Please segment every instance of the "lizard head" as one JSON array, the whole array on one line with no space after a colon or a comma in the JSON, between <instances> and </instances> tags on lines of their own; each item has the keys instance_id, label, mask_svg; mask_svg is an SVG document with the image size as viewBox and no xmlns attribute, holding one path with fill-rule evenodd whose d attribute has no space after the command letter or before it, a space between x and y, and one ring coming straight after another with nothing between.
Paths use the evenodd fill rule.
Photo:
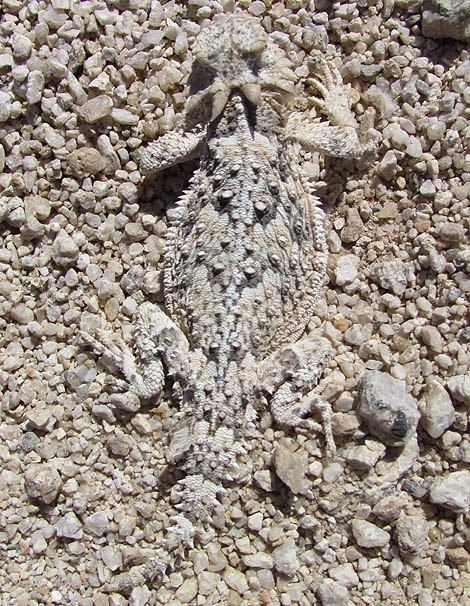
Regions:
<instances>
[{"instance_id":1,"label":"lizard head","mask_svg":"<svg viewBox=\"0 0 470 606\"><path fill-rule=\"evenodd\" d=\"M210 85L193 98L193 104L199 103L203 97L210 95L212 102L212 111L211 120L215 119L222 111L233 89L239 89L250 102L256 105L261 104L261 92L266 89L278 89L291 92L295 78L288 59L270 39L256 18L243 14L221 15L202 28L195 41L194 53L197 64L213 78Z\"/></svg>"}]
</instances>

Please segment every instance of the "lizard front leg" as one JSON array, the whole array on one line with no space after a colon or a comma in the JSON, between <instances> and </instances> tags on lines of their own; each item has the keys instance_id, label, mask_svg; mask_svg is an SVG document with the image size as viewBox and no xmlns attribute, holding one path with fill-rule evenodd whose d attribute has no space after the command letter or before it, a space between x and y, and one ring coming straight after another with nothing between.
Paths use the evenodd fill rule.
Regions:
<instances>
[{"instance_id":1,"label":"lizard front leg","mask_svg":"<svg viewBox=\"0 0 470 606\"><path fill-rule=\"evenodd\" d=\"M312 101L328 119L328 123L311 121L310 117L298 112L291 115L288 120L285 129L285 135L288 140L298 143L310 151L316 151L326 156L349 159L367 158L375 153L375 141L371 138L361 141L359 135L360 128L357 123L351 110L351 101L344 86L338 69L333 63L318 55L316 62L318 77L310 79L306 82L316 89L320 96L311 98Z\"/></svg>"},{"instance_id":2,"label":"lizard front leg","mask_svg":"<svg viewBox=\"0 0 470 606\"><path fill-rule=\"evenodd\" d=\"M156 142L150 143L141 155L139 164L141 172L146 176L152 176L165 169L180 163L188 161L197 157L201 154L202 144L205 137L205 129L200 127L192 131L186 132L180 131L168 133L159 138Z\"/></svg>"},{"instance_id":3,"label":"lizard front leg","mask_svg":"<svg viewBox=\"0 0 470 606\"><path fill-rule=\"evenodd\" d=\"M306 337L295 343L285 345L262 361L258 369L259 384L262 390L271 395L270 408L275 421L281 424L307 431L316 433L323 431L329 456L335 455L336 449L331 427L331 406L315 393L315 389L331 356L331 349L326 339ZM305 416L313 410L319 412L321 419L321 424Z\"/></svg>"}]
</instances>

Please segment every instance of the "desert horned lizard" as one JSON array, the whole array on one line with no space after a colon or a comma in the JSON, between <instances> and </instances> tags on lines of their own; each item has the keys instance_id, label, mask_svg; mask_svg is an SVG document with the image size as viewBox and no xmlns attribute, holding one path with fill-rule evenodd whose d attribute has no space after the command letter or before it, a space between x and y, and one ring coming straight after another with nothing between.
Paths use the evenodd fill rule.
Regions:
<instances>
[{"instance_id":1,"label":"desert horned lizard","mask_svg":"<svg viewBox=\"0 0 470 606\"><path fill-rule=\"evenodd\" d=\"M299 166L300 147L334 157L357 158L364 152L357 135L357 127L338 69L320 56L317 60L317 77L311 81L319 96L314 101L328 121L311 121L305 114L287 110L293 95L295 76L287 58L264 31L256 18L240 15L220 16L202 29L195 42L193 86L180 131L168 133L150 145L141 156L141 170L147 176L199 155L201 165L191 180L189 189L180 199L168 235L163 269L166 313L147 301L140 306L134 318L134 352L99 333L99 340L84 334L84 338L97 354L110 357L126 378L115 382L133 398L159 398L166 376L172 379L179 406L166 460L185 473L178 483L181 499L166 540L160 561L143 567L143 578L156 577L209 520L226 483L237 477L237 456L244 453L244 437L257 412L268 407L275 422L307 432L323 430L329 454L335 450L330 423L331 409L314 391L331 354L327 339L302 335L313 314L325 279L328 254L325 236L324 215ZM320 413L321 425L307 416L312 409Z\"/></svg>"}]
</instances>

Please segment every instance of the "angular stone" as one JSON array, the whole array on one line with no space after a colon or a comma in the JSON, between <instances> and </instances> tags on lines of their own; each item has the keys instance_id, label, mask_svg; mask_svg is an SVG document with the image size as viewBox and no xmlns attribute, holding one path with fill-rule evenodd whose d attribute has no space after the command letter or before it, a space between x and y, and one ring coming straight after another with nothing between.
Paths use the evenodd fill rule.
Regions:
<instances>
[{"instance_id":1,"label":"angular stone","mask_svg":"<svg viewBox=\"0 0 470 606\"><path fill-rule=\"evenodd\" d=\"M87 101L81 106L80 111L82 118L89 123L94 123L111 115L111 112L113 107L113 103L111 99L108 95L103 94Z\"/></svg>"},{"instance_id":2,"label":"angular stone","mask_svg":"<svg viewBox=\"0 0 470 606\"><path fill-rule=\"evenodd\" d=\"M351 207L346 209L346 222L345 226L341 229L341 240L345 243L353 243L357 241L361 236L364 230L364 226L361 218L358 211L355 207Z\"/></svg>"},{"instance_id":3,"label":"angular stone","mask_svg":"<svg viewBox=\"0 0 470 606\"><path fill-rule=\"evenodd\" d=\"M467 511L470 506L470 471L465 470L448 473L447 475L436 477L431 486L429 496L430 502L439 506L457 513L463 513Z\"/></svg>"},{"instance_id":4,"label":"angular stone","mask_svg":"<svg viewBox=\"0 0 470 606\"><path fill-rule=\"evenodd\" d=\"M29 466L25 473L25 483L26 491L29 497L34 500L38 500L45 504L50 504L56 500L63 484L60 475L54 467L48 464L36 464Z\"/></svg>"},{"instance_id":5,"label":"angular stone","mask_svg":"<svg viewBox=\"0 0 470 606\"><path fill-rule=\"evenodd\" d=\"M351 563L345 563L337 566L328 570L328 572L332 579L333 579L339 583L343 586L349 588L356 586L359 582L359 578Z\"/></svg>"},{"instance_id":6,"label":"angular stone","mask_svg":"<svg viewBox=\"0 0 470 606\"><path fill-rule=\"evenodd\" d=\"M257 568L270 569L274 567L273 558L270 554L263 552L257 552L259 553L244 556L243 561L246 566L250 568Z\"/></svg>"},{"instance_id":7,"label":"angular stone","mask_svg":"<svg viewBox=\"0 0 470 606\"><path fill-rule=\"evenodd\" d=\"M463 403L467 406L470 406L470 374L462 375L457 375L449 378L447 382L447 386L453 398L459 402Z\"/></svg>"},{"instance_id":8,"label":"angular stone","mask_svg":"<svg viewBox=\"0 0 470 606\"><path fill-rule=\"evenodd\" d=\"M77 540L82 538L83 534L82 525L80 521L77 517L73 512L69 512L57 522L54 527L59 538L73 539Z\"/></svg>"},{"instance_id":9,"label":"angular stone","mask_svg":"<svg viewBox=\"0 0 470 606\"><path fill-rule=\"evenodd\" d=\"M52 258L58 265L65 266L74 263L77 259L79 252L78 246L75 242L65 230L61 229L58 233L52 245Z\"/></svg>"},{"instance_id":10,"label":"angular stone","mask_svg":"<svg viewBox=\"0 0 470 606\"><path fill-rule=\"evenodd\" d=\"M224 572L223 579L227 585L229 587L241 595L248 590L248 585L247 580L244 574L238 570L232 567L228 566Z\"/></svg>"},{"instance_id":11,"label":"angular stone","mask_svg":"<svg viewBox=\"0 0 470 606\"><path fill-rule=\"evenodd\" d=\"M276 473L281 480L287 485L294 494L304 494L308 488L309 483L305 476L307 471L307 466L308 462L306 454L301 454L297 451L293 452L280 443L276 448L274 456L274 465Z\"/></svg>"},{"instance_id":12,"label":"angular stone","mask_svg":"<svg viewBox=\"0 0 470 606\"><path fill-rule=\"evenodd\" d=\"M99 537L104 535L108 530L109 526L109 522L108 517L104 511L99 511L90 515L85 518L84 523L85 528L88 532L94 536Z\"/></svg>"},{"instance_id":13,"label":"angular stone","mask_svg":"<svg viewBox=\"0 0 470 606\"><path fill-rule=\"evenodd\" d=\"M198 583L196 577L190 577L185 580L180 586L175 593L175 598L179 600L183 603L190 603L197 596L198 592Z\"/></svg>"},{"instance_id":14,"label":"angular stone","mask_svg":"<svg viewBox=\"0 0 470 606\"><path fill-rule=\"evenodd\" d=\"M322 605L323 606L347 606L350 604L349 595L347 588L330 579L326 579L318 586L318 596Z\"/></svg>"},{"instance_id":15,"label":"angular stone","mask_svg":"<svg viewBox=\"0 0 470 606\"><path fill-rule=\"evenodd\" d=\"M389 523L397 519L405 506L407 501L402 497L390 495L383 498L373 507L373 514L382 521Z\"/></svg>"},{"instance_id":16,"label":"angular stone","mask_svg":"<svg viewBox=\"0 0 470 606\"><path fill-rule=\"evenodd\" d=\"M372 440L367 440L365 444L349 448L345 453L345 458L349 466L354 469L362 472L366 472L370 470L385 453L385 447L382 443Z\"/></svg>"},{"instance_id":17,"label":"angular stone","mask_svg":"<svg viewBox=\"0 0 470 606\"><path fill-rule=\"evenodd\" d=\"M438 329L434 326L430 325L422 326L421 333L421 338L424 344L428 346L430 350L436 353L441 353L443 348L443 342L442 337Z\"/></svg>"},{"instance_id":18,"label":"angular stone","mask_svg":"<svg viewBox=\"0 0 470 606\"><path fill-rule=\"evenodd\" d=\"M358 413L367 425L371 434L377 437L386 444L393 446L401 446L415 434L417 424L420 416L416 401L406 391L404 382L393 378L386 373L378 371L367 371L360 379L358 385Z\"/></svg>"},{"instance_id":19,"label":"angular stone","mask_svg":"<svg viewBox=\"0 0 470 606\"><path fill-rule=\"evenodd\" d=\"M360 546L366 548L379 548L384 546L390 541L390 536L388 532L365 520L357 519L353 519L351 523L351 528L355 539Z\"/></svg>"},{"instance_id":20,"label":"angular stone","mask_svg":"<svg viewBox=\"0 0 470 606\"><path fill-rule=\"evenodd\" d=\"M465 230L462 224L450 222L446 222L440 224L438 231L438 235L439 239L443 241L446 245L450 246L454 246L465 239Z\"/></svg>"},{"instance_id":21,"label":"angular stone","mask_svg":"<svg viewBox=\"0 0 470 606\"><path fill-rule=\"evenodd\" d=\"M413 515L406 514L402 511L395 526L399 548L402 554L414 554L421 555L425 550L427 546L427 538L430 527L421 513L417 513Z\"/></svg>"},{"instance_id":22,"label":"angular stone","mask_svg":"<svg viewBox=\"0 0 470 606\"><path fill-rule=\"evenodd\" d=\"M470 38L470 2L467 0L428 0L424 2L422 17L422 32L423 36L434 38L451 38L459 40L465 40Z\"/></svg>"},{"instance_id":23,"label":"angular stone","mask_svg":"<svg viewBox=\"0 0 470 606\"><path fill-rule=\"evenodd\" d=\"M288 538L283 544L275 548L273 554L274 566L277 572L288 577L294 577L299 568L299 561L297 557L297 547L293 538Z\"/></svg>"},{"instance_id":24,"label":"angular stone","mask_svg":"<svg viewBox=\"0 0 470 606\"><path fill-rule=\"evenodd\" d=\"M421 425L432 438L439 438L453 423L455 419L455 411L451 399L446 391L439 383L435 382L428 390L427 394L420 403L420 408L422 415L420 421Z\"/></svg>"},{"instance_id":25,"label":"angular stone","mask_svg":"<svg viewBox=\"0 0 470 606\"><path fill-rule=\"evenodd\" d=\"M399 260L393 260L375 264L372 269L372 273L379 285L386 290L393 292L394 295L401 296L404 292L407 285L407 278L404 263Z\"/></svg>"}]
</instances>

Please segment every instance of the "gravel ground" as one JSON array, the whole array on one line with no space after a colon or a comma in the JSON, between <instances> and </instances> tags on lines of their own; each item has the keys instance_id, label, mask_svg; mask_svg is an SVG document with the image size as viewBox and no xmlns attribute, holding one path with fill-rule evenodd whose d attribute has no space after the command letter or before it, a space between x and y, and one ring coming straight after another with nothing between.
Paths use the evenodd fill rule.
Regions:
<instances>
[{"instance_id":1,"label":"gravel ground","mask_svg":"<svg viewBox=\"0 0 470 606\"><path fill-rule=\"evenodd\" d=\"M0 372L2 396L0 423L0 581L2 606L73 605L83 606L210 605L466 605L470 602L470 444L468 426L470 406L469 341L470 54L468 49L470 2L440 2L461 11L439 13L434 3L415 0L338 2L194 0L188 2L32 0L2 0L0 10ZM308 107L311 52L318 48L337 63L351 89L355 114L376 132L378 156L367 168L305 155L304 168L324 203L330 226L330 281L310 329L321 328L337 351L325 380L324 396L333 404L338 457L326 460L321 438L283 433L264 414L242 460L242 478L228 493L212 527L159 587L136 583L127 597L113 590L113 579L122 572L141 570L169 523L174 479L164 460L165 435L172 413L168 397L137 412L114 409L105 383L111 372L79 345L78 329L93 332L98 326L130 340L132 313L143 300L161 301L160 262L169 214L196 164L171 169L144 185L137 164L140 146L173 128L186 100L192 43L203 21L235 6L257 16L294 63L299 81L298 108ZM385 411L378 403L385 393L388 401Z\"/></svg>"}]
</instances>

